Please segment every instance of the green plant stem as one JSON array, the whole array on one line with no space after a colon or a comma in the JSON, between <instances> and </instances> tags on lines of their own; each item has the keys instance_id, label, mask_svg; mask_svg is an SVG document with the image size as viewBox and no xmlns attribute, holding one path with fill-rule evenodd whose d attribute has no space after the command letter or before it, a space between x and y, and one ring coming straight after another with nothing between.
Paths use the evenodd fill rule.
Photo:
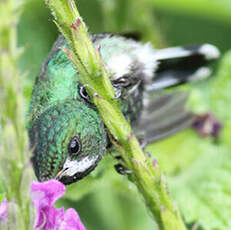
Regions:
<instances>
[{"instance_id":1,"label":"green plant stem","mask_svg":"<svg viewBox=\"0 0 231 230\"><path fill-rule=\"evenodd\" d=\"M129 124L121 112L109 77L100 57L100 47L95 48L89 38L86 27L78 12L73 0L49 0L47 3L55 19L55 23L66 38L70 46L70 49L63 49L78 70L79 72L78 76L81 83L87 87L88 92L92 98L100 114L112 137L112 142L116 145L125 161L127 168L133 172L130 178L137 186L144 199L147 206L151 212L160 229L173 230L177 230L186 229L176 206L173 205L167 193L167 189L157 163L144 154Z\"/></svg>"}]
</instances>

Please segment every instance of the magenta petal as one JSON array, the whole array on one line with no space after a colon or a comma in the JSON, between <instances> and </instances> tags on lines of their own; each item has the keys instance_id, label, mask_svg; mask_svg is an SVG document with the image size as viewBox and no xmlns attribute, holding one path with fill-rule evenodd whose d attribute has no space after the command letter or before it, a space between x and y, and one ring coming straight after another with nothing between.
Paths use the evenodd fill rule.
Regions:
<instances>
[{"instance_id":1,"label":"magenta petal","mask_svg":"<svg viewBox=\"0 0 231 230\"><path fill-rule=\"evenodd\" d=\"M33 200L32 201L36 209L37 213L35 222L34 229L47 230L59 230L57 229L66 230L86 230L82 224L78 215L74 209L68 209L65 213L63 208L57 209L54 206L55 201L61 197L65 192L65 186L60 182L56 180L51 180L44 182L32 182L31 188L31 192L33 196Z\"/></svg>"},{"instance_id":2,"label":"magenta petal","mask_svg":"<svg viewBox=\"0 0 231 230\"><path fill-rule=\"evenodd\" d=\"M60 225L60 230L85 230L85 228L80 219L78 214L77 213L75 209L71 208L67 210L64 214L64 219L61 226Z\"/></svg>"},{"instance_id":3,"label":"magenta petal","mask_svg":"<svg viewBox=\"0 0 231 230\"><path fill-rule=\"evenodd\" d=\"M4 199L0 205L0 222L2 220L6 220L7 218L7 209L8 203L7 199Z\"/></svg>"},{"instance_id":4,"label":"magenta petal","mask_svg":"<svg viewBox=\"0 0 231 230\"><path fill-rule=\"evenodd\" d=\"M48 180L50 181L41 182L37 182L33 181L31 186L31 190L32 194L36 194L36 195L33 200L36 206L37 201L44 201L44 200L51 205L55 203L55 201L61 197L63 195L64 195L66 190L64 185L60 182L56 180Z\"/></svg>"},{"instance_id":5,"label":"magenta petal","mask_svg":"<svg viewBox=\"0 0 231 230\"><path fill-rule=\"evenodd\" d=\"M34 229L51 230L55 230L59 227L63 220L64 210L62 209L58 209L58 210L53 206L56 200L62 196L65 192L65 187L61 182L54 180L49 180L51 181L41 182L32 182L31 188L31 192L33 196L33 200L32 201L36 208L37 213L35 222L34 227Z\"/></svg>"}]
</instances>

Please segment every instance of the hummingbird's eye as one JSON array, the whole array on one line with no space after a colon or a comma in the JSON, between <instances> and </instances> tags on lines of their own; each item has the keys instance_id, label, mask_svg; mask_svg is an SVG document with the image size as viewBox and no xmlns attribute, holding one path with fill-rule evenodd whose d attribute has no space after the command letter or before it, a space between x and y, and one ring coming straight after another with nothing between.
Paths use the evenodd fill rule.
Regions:
<instances>
[{"instance_id":1,"label":"hummingbird's eye","mask_svg":"<svg viewBox=\"0 0 231 230\"><path fill-rule=\"evenodd\" d=\"M80 86L79 89L79 93L82 98L89 103L91 103L91 101L90 97L85 88L86 87Z\"/></svg>"},{"instance_id":2,"label":"hummingbird's eye","mask_svg":"<svg viewBox=\"0 0 231 230\"><path fill-rule=\"evenodd\" d=\"M70 142L68 146L68 150L69 154L73 155L77 155L81 150L81 143L78 137L74 136L70 141Z\"/></svg>"}]
</instances>

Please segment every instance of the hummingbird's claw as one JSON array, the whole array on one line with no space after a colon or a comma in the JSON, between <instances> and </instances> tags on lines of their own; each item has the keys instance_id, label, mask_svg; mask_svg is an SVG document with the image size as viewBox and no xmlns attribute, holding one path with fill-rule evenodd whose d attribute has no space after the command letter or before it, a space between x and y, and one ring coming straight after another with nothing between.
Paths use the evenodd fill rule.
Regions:
<instances>
[{"instance_id":1,"label":"hummingbird's claw","mask_svg":"<svg viewBox=\"0 0 231 230\"><path fill-rule=\"evenodd\" d=\"M120 174L123 175L128 175L132 174L132 171L127 169L121 164L118 164L114 165L115 170Z\"/></svg>"}]
</instances>

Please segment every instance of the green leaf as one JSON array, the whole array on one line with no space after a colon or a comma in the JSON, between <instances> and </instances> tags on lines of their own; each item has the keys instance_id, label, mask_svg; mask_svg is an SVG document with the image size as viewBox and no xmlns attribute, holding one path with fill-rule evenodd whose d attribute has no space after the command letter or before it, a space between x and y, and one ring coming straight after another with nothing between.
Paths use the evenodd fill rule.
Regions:
<instances>
[{"instance_id":1,"label":"green leaf","mask_svg":"<svg viewBox=\"0 0 231 230\"><path fill-rule=\"evenodd\" d=\"M187 223L198 222L206 229L231 229L231 224L230 220L231 212L230 205L231 207L231 157L230 150L224 147L216 146L212 145L207 145L206 152L200 156L197 160L193 162L190 168L180 175L170 180L170 190L173 196L177 201Z\"/></svg>"},{"instance_id":2,"label":"green leaf","mask_svg":"<svg viewBox=\"0 0 231 230\"><path fill-rule=\"evenodd\" d=\"M226 54L222 60L220 66L218 73L213 82L211 82L210 93L211 94L210 99L210 106L213 111L217 114L222 121L226 123L231 121L230 112L231 114L231 108L230 104L231 100L231 95L230 91L231 87L231 51L227 53Z\"/></svg>"}]
</instances>

